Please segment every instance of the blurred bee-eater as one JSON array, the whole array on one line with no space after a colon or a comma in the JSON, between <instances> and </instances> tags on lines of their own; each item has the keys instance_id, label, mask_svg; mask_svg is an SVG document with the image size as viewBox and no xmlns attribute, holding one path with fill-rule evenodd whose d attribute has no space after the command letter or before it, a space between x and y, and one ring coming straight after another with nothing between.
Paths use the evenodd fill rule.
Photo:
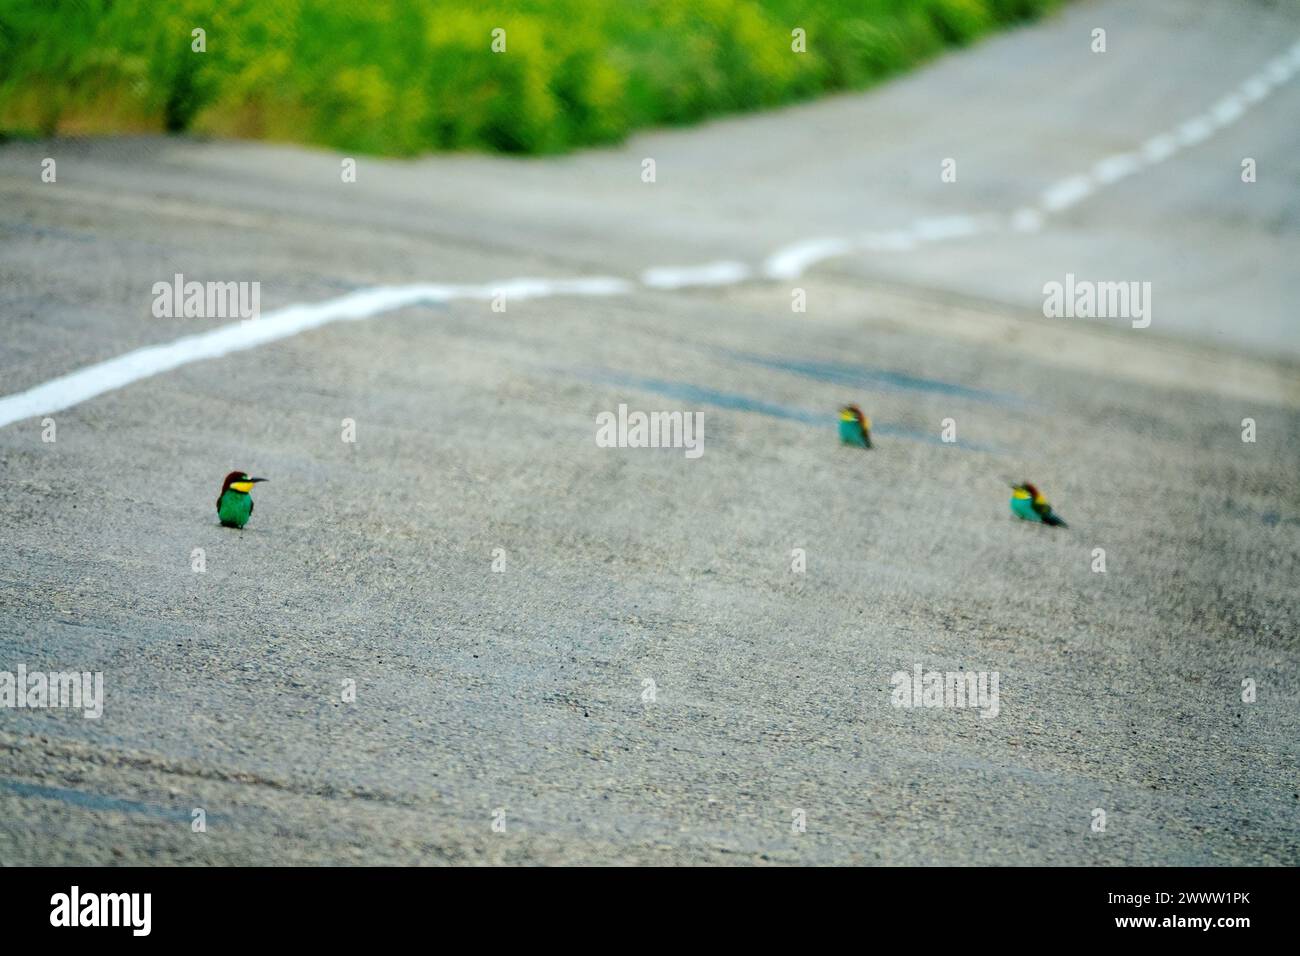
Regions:
<instances>
[{"instance_id":1,"label":"blurred bee-eater","mask_svg":"<svg viewBox=\"0 0 1300 956\"><path fill-rule=\"evenodd\" d=\"M1044 523L1048 525L1066 527L1066 522L1054 513L1049 503L1034 485L1027 482L1012 485L1013 494L1010 500L1011 511L1018 517L1025 520Z\"/></svg>"},{"instance_id":2,"label":"blurred bee-eater","mask_svg":"<svg viewBox=\"0 0 1300 956\"><path fill-rule=\"evenodd\" d=\"M870 429L871 425L870 421L857 405L850 404L840 408L839 435L842 443L865 448L871 448Z\"/></svg>"}]
</instances>

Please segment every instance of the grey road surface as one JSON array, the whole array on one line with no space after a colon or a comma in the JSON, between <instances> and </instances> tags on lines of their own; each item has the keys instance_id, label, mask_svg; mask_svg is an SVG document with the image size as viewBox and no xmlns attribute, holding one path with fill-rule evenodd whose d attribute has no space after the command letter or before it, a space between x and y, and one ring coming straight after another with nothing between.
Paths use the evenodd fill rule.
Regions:
<instances>
[{"instance_id":1,"label":"grey road surface","mask_svg":"<svg viewBox=\"0 0 1300 956\"><path fill-rule=\"evenodd\" d=\"M625 296L427 304L323 329L145 379L53 415L55 442L39 417L0 428L0 669L102 671L104 715L0 706L0 863L345 863L1300 864L1300 815L1300 375L1294 264L1300 260L1300 79L1278 89L1227 128L1024 232L1004 228L899 252L855 252L816 263L800 279L762 279L765 258L800 239L894 230L931 217L1003 215L1066 178L1202 111L1300 38L1300 9L1287 3L1083 2L869 93L637 138L620 148L542 160L444 156L403 163L360 157L356 183L342 183L338 153L153 137L0 146L0 395L230 320L153 318L151 285L164 279L260 281L264 311L382 285L610 274L635 284ZM1065 276L1153 283L1152 326L1042 317L1042 286ZM596 417L618 408L702 412L705 453L596 446ZM891 677L922 670L997 674L998 710L894 706ZM645 289L642 270L722 261L751 265L755 278L719 288ZM244 532L218 527L213 502L229 469L269 476ZM1070 527L1036 527L1009 516L1007 478L1042 486ZM868 409L878 442L870 453L836 445L836 407L847 400ZM1092 28L1107 29L1107 53L1089 51ZM42 158L57 159L57 183L40 182ZM957 182L939 181L944 158L957 159ZM1256 159L1258 181L1241 182L1242 158Z\"/></svg>"}]
</instances>

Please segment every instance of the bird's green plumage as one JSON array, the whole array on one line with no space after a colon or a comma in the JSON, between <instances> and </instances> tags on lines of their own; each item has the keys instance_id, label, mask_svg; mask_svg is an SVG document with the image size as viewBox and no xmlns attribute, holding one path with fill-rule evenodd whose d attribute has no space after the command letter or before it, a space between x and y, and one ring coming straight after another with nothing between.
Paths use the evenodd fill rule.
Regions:
<instances>
[{"instance_id":1,"label":"bird's green plumage","mask_svg":"<svg viewBox=\"0 0 1300 956\"><path fill-rule=\"evenodd\" d=\"M839 436L842 443L854 445L861 447L870 447L868 440L860 422L856 420L848 420L841 418L839 422Z\"/></svg>"},{"instance_id":2,"label":"bird's green plumage","mask_svg":"<svg viewBox=\"0 0 1300 956\"><path fill-rule=\"evenodd\" d=\"M221 524L228 527L242 528L248 521L253 509L253 502L250 494L228 488L221 493L217 503L217 510Z\"/></svg>"},{"instance_id":3,"label":"bird's green plumage","mask_svg":"<svg viewBox=\"0 0 1300 956\"><path fill-rule=\"evenodd\" d=\"M1042 521L1042 517L1034 507L1033 499L1013 496L1010 500L1010 507L1014 514L1023 519L1038 522Z\"/></svg>"},{"instance_id":4,"label":"bird's green plumage","mask_svg":"<svg viewBox=\"0 0 1300 956\"><path fill-rule=\"evenodd\" d=\"M1021 519L1043 523L1053 526L1066 527L1066 523L1056 515L1047 501L1041 498L1036 500L1030 497L1021 497L1014 494L1010 501L1010 507L1013 513Z\"/></svg>"}]
</instances>

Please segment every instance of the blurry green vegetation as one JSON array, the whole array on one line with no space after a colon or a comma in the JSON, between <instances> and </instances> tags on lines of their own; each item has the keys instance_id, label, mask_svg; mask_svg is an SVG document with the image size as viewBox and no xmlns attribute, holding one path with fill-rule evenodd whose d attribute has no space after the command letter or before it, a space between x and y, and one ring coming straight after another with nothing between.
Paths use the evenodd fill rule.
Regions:
<instances>
[{"instance_id":1,"label":"blurry green vegetation","mask_svg":"<svg viewBox=\"0 0 1300 956\"><path fill-rule=\"evenodd\" d=\"M1036 16L1061 0L522 0L501 4L455 0L0 0L0 128L49 134L173 130L314 143L352 151L406 155L443 148L542 153L619 140L632 130L809 98L825 91L863 87L997 28ZM806 53L791 52L793 29L806 31ZM505 29L505 53L490 50L495 28ZM194 28L205 30L206 52L192 52Z\"/></svg>"}]
</instances>

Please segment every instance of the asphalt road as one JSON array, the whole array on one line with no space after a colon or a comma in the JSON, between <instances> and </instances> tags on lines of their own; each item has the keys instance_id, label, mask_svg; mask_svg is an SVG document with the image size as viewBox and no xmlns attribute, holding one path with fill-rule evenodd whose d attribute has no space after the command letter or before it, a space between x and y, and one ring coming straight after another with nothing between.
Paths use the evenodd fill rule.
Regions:
<instances>
[{"instance_id":1,"label":"asphalt road","mask_svg":"<svg viewBox=\"0 0 1300 956\"><path fill-rule=\"evenodd\" d=\"M638 138L621 148L541 160L441 156L407 163L360 158L357 183L340 182L340 155L296 148L152 137L0 146L0 395L229 321L151 317L157 280L259 281L266 312L381 285L611 275L634 286L614 297L430 302L158 374L55 414L55 442L35 417L0 428L0 669L102 671L104 715L0 707L0 863L470 863L1295 864L1300 862L1300 599L1300 375L1294 263L1300 260L1300 79L1281 86L1231 125L1022 232L1005 227L903 251L855 252L818 262L797 280L761 278L772 253L804 239L895 230L936 217L1006 215L1069 176L1202 112L1300 38L1300 9L1287 4L1164 1L1080 4L866 94ZM1042 286L1067 274L1153 283L1152 327L1042 317ZM703 412L706 450L597 448L596 417L618 408ZM923 669L998 673L999 712L892 706L891 675ZM755 277L723 287L656 290L637 283L645 268L744 262ZM246 531L219 528L213 506L223 474L237 468L268 477ZM1006 478L1038 482L1071 526L1054 530L1011 519ZM851 399L876 422L876 449L838 447L835 408ZM1095 26L1108 29L1108 52L1088 51ZM1241 158L1257 159L1258 181L1241 183ZM45 156L57 159L57 183L39 181ZM957 159L957 183L939 182L947 157Z\"/></svg>"}]
</instances>

